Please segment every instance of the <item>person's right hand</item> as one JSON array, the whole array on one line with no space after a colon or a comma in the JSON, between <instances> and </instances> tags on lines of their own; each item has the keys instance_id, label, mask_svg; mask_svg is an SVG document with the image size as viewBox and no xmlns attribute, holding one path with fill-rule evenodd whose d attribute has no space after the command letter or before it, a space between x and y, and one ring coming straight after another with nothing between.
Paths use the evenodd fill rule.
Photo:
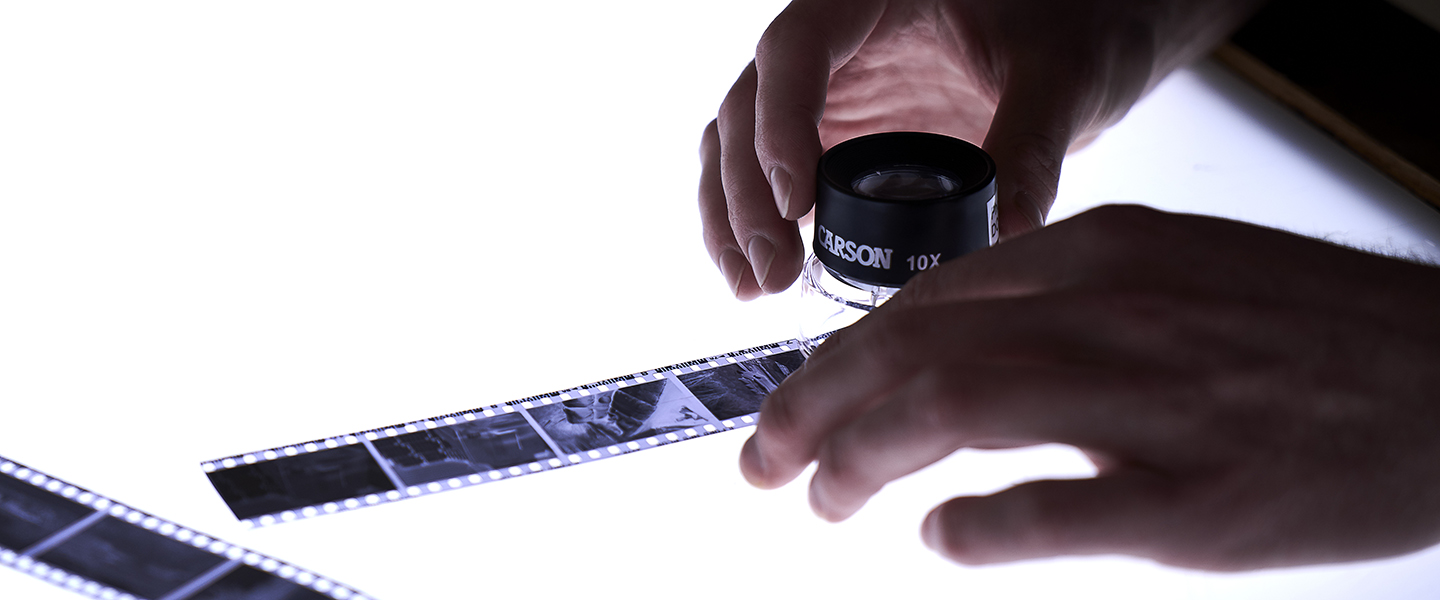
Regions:
<instances>
[{"instance_id":1,"label":"person's right hand","mask_svg":"<svg viewBox=\"0 0 1440 600\"><path fill-rule=\"evenodd\" d=\"M745 300L785 290L799 276L803 247L795 222L814 206L814 169L823 150L847 139L873 132L907 130L936 132L982 143L997 163L1001 236L1005 239L1039 227L1054 200L1063 156L1072 145L1082 145L1122 117L1134 102L1171 70L1200 55L1241 22L1259 0L794 0L772 23L758 44L755 61L744 70L703 135L701 153L703 168L699 196L706 246L735 296Z\"/></svg>"},{"instance_id":2,"label":"person's right hand","mask_svg":"<svg viewBox=\"0 0 1440 600\"><path fill-rule=\"evenodd\" d=\"M1009 448L1048 443L1068 444L1085 452L1098 468L1092 479L1029 481L991 495L955 497L933 510L921 530L928 545L950 559L975 564L1080 554L1130 554L1189 568L1238 570L1395 556L1440 542L1440 268L1379 257L1244 223L1113 205L1089 211L1018 239L964 256L918 275L888 302L829 338L764 401L754 434L741 453L742 472L756 486L773 489L792 480L814 462L809 501L817 514L831 521L846 520L887 484L963 448Z\"/></svg>"}]
</instances>

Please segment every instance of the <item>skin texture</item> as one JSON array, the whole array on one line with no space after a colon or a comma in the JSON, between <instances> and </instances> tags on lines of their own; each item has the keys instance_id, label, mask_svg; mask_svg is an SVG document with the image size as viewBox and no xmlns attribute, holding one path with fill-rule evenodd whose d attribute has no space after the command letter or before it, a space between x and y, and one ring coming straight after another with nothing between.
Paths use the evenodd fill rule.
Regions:
<instances>
[{"instance_id":1,"label":"skin texture","mask_svg":"<svg viewBox=\"0 0 1440 600\"><path fill-rule=\"evenodd\" d=\"M815 168L822 150L851 137L882 131L913 130L937 132L979 143L997 162L1002 239L1041 227L1056 193L1062 160L1067 150L1085 144L1124 115L1132 104L1169 72L1202 54L1247 16L1257 0L796 0L776 18L757 45L755 61L743 71L702 136L699 200L706 246L734 295L746 300L787 289L799 276L803 248L796 222L813 207Z\"/></svg>"},{"instance_id":2,"label":"skin texture","mask_svg":"<svg viewBox=\"0 0 1440 600\"><path fill-rule=\"evenodd\" d=\"M922 524L922 537L935 551L962 563L987 563L1071 554L1125 553L1185 567L1232 570L1363 559L1413 551L1440 542L1440 274L1437 269L1375 256L1240 223L1108 206L1043 229L1066 151L1094 138L1169 72L1208 51L1257 5L1253 0L795 0L772 24L702 138L700 202L706 245L737 298L785 290L799 274L802 247L795 222L813 207L813 173L821 151L850 137L880 131L920 129L978 141L997 161L1002 244L926 271L887 304L830 339L765 401L757 429L741 454L742 473L757 487L780 487L817 462L810 498L817 515L845 520L887 483L964 448L1004 448L1056 442L1078 447L1098 465L1093 480L1028 482L990 496L955 498L936 508Z\"/></svg>"},{"instance_id":3,"label":"skin texture","mask_svg":"<svg viewBox=\"0 0 1440 600\"><path fill-rule=\"evenodd\" d=\"M987 497L957 497L937 507L924 521L921 537L935 550L957 562L986 563L1071 554L1125 553L1190 568L1233 570L1364 559L1409 552L1440 541L1440 269L1367 254L1268 229L1205 217L1174 215L1136 207L1103 207L924 272L881 308L824 343L806 364L765 400L756 432L741 452L741 470L753 484L767 489L785 484L817 460L810 498L815 512L828 520L845 520L885 484L963 448L1006 448L1053 442L1074 445L1096 460L1100 475L1090 480L1028 482Z\"/></svg>"}]
</instances>

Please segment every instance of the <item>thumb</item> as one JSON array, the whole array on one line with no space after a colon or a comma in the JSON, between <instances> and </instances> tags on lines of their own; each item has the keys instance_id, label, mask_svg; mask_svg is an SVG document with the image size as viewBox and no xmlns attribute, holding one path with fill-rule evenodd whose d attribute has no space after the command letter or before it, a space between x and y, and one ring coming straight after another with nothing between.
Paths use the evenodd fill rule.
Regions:
<instances>
[{"instance_id":1,"label":"thumb","mask_svg":"<svg viewBox=\"0 0 1440 600\"><path fill-rule=\"evenodd\" d=\"M1056 196L1063 158L1076 133L1077 108L1063 89L1024 77L1015 77L1004 87L983 146L996 162L1000 236L1002 241L1042 227Z\"/></svg>"},{"instance_id":2,"label":"thumb","mask_svg":"<svg viewBox=\"0 0 1440 600\"><path fill-rule=\"evenodd\" d=\"M1092 479L1036 481L1019 485L990 496L953 498L933 510L924 521L921 534L927 546L953 561L968 564L983 564L1066 555L1121 553L1154 557L1150 548L1170 530L1163 525L1173 502L1172 484L1155 474L1134 470L1112 472Z\"/></svg>"}]
</instances>

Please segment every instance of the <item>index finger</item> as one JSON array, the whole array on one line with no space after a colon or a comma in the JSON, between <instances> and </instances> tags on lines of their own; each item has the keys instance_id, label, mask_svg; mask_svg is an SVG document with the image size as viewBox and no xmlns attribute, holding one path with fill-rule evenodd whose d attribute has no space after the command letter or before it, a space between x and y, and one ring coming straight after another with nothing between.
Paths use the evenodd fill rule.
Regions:
<instances>
[{"instance_id":1,"label":"index finger","mask_svg":"<svg viewBox=\"0 0 1440 600\"><path fill-rule=\"evenodd\" d=\"M757 430L742 452L742 471L758 487L777 487L793 479L815 458L821 445L834 433L886 401L918 374L938 366L1031 365L1062 364L1073 361L1077 352L1092 360L1112 352L1115 335L1095 339L1091 321L1075 318L1077 310L1061 297L921 306L890 311L888 304L828 339L800 370L790 376L763 402Z\"/></svg>"},{"instance_id":2,"label":"index finger","mask_svg":"<svg viewBox=\"0 0 1440 600\"><path fill-rule=\"evenodd\" d=\"M755 146L760 165L772 187L779 212L786 219L795 220L807 213L814 204L814 174L822 148L817 128L824 111L830 75L848 61L862 45L885 11L884 2L838 2L819 0L795 0L769 26L757 46L755 66L758 75Z\"/></svg>"}]
</instances>

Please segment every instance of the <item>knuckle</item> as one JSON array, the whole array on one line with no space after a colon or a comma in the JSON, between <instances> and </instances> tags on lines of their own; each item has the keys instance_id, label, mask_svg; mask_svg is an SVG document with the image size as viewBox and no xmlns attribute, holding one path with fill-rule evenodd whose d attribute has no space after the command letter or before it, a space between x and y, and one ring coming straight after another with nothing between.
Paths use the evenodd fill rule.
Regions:
<instances>
[{"instance_id":1,"label":"knuckle","mask_svg":"<svg viewBox=\"0 0 1440 600\"><path fill-rule=\"evenodd\" d=\"M716 231L717 228L706 226L702 232L702 242L709 253L713 262L719 265L723 253L727 251L734 251L739 252L739 248L734 236L727 231Z\"/></svg>"},{"instance_id":2,"label":"knuckle","mask_svg":"<svg viewBox=\"0 0 1440 600\"><path fill-rule=\"evenodd\" d=\"M1045 497L1040 491L1049 484L1059 482L1033 482L1010 489L986 500L991 503L989 516L973 536L980 544L1004 554L1005 559L1016 559L1051 555L1067 547L1063 538L1071 529L1060 516L1067 511L1052 510L1046 506Z\"/></svg>"},{"instance_id":3,"label":"knuckle","mask_svg":"<svg viewBox=\"0 0 1440 600\"><path fill-rule=\"evenodd\" d=\"M720 104L715 121L717 134L723 141L725 132L730 131L737 122L744 120L744 114L740 111L753 112L753 96L748 102L740 97L734 88Z\"/></svg>"},{"instance_id":4,"label":"knuckle","mask_svg":"<svg viewBox=\"0 0 1440 600\"><path fill-rule=\"evenodd\" d=\"M951 377L937 369L926 369L917 374L907 386L909 397L894 409L904 411L900 418L916 427L916 436L940 436L944 438L964 437L963 432L976 432L983 423L983 417L973 404L965 401L958 392L961 387L954 384Z\"/></svg>"},{"instance_id":5,"label":"knuckle","mask_svg":"<svg viewBox=\"0 0 1440 600\"><path fill-rule=\"evenodd\" d=\"M966 564L979 564L1008 561L1052 555L1068 547L1064 532L1071 529L1055 517L1065 511L1048 509L1043 498L1036 494L1036 483L1030 483L987 497L960 498L948 502L941 513L944 535L942 546L947 557Z\"/></svg>"},{"instance_id":6,"label":"knuckle","mask_svg":"<svg viewBox=\"0 0 1440 600\"><path fill-rule=\"evenodd\" d=\"M938 521L933 543L937 546L936 550L946 557L959 563L972 565L988 563L993 560L989 551L990 545L984 533L975 526L975 519L967 518L974 510L981 499L975 498L957 498L948 502L938 509L936 517Z\"/></svg>"},{"instance_id":7,"label":"knuckle","mask_svg":"<svg viewBox=\"0 0 1440 600\"><path fill-rule=\"evenodd\" d=\"M813 21L802 16L787 8L778 14L762 34L756 44L755 55L757 65L766 64L773 57L779 59L789 58L787 51L801 41L817 39L818 28L814 25Z\"/></svg>"},{"instance_id":8,"label":"knuckle","mask_svg":"<svg viewBox=\"0 0 1440 600\"><path fill-rule=\"evenodd\" d=\"M892 314L882 325L867 328L863 346L867 354L878 363L880 370L889 371L903 365L906 361L905 356L915 347L922 344L922 338L916 336L923 333L916 324L918 320L913 316L916 310L907 310Z\"/></svg>"},{"instance_id":9,"label":"knuckle","mask_svg":"<svg viewBox=\"0 0 1440 600\"><path fill-rule=\"evenodd\" d=\"M974 411L965 410L966 403L953 401L950 397L950 391L935 381L938 377L931 372L924 372L918 379L915 399L908 403L907 410L912 413L913 421L931 430L950 431L975 425Z\"/></svg>"},{"instance_id":10,"label":"knuckle","mask_svg":"<svg viewBox=\"0 0 1440 600\"><path fill-rule=\"evenodd\" d=\"M818 148L818 131L812 127L808 130L809 134L816 137L814 141L801 139L789 125L799 123L804 123L812 118L808 110L798 106L793 110L776 110L772 107L757 106L757 125L755 137L756 156L764 171L768 172L773 166L786 166L793 169L794 155L811 147ZM792 183L802 183L800 180Z\"/></svg>"},{"instance_id":11,"label":"knuckle","mask_svg":"<svg viewBox=\"0 0 1440 600\"><path fill-rule=\"evenodd\" d=\"M1148 258L1146 249L1164 235L1160 232L1164 213L1139 205L1106 205L1091 210L1077 217L1070 233L1073 237L1070 245L1080 249L1092 265L1123 264Z\"/></svg>"},{"instance_id":12,"label":"knuckle","mask_svg":"<svg viewBox=\"0 0 1440 600\"><path fill-rule=\"evenodd\" d=\"M1111 204L1101 206L1089 211L1092 218L1104 224L1126 228L1134 228L1148 224L1163 213L1142 205L1134 204Z\"/></svg>"},{"instance_id":13,"label":"knuckle","mask_svg":"<svg viewBox=\"0 0 1440 600\"><path fill-rule=\"evenodd\" d=\"M741 75L729 90L723 100L717 113L717 130L723 138L726 131L735 126L753 121L756 96L756 77L753 62Z\"/></svg>"},{"instance_id":14,"label":"knuckle","mask_svg":"<svg viewBox=\"0 0 1440 600\"><path fill-rule=\"evenodd\" d=\"M838 489L850 493L859 490L869 490L870 484L862 462L854 451L854 447L843 433L838 433L822 446L817 453L818 468L825 472L825 478L830 489Z\"/></svg>"},{"instance_id":15,"label":"knuckle","mask_svg":"<svg viewBox=\"0 0 1440 600\"><path fill-rule=\"evenodd\" d=\"M1089 541L1082 538L1080 532L1089 530L1087 518L1083 512L1071 510L1060 500L1063 496L1050 493L1058 487L1070 484L1062 481L1041 481L1027 484L1008 500L1011 518L1010 537L1023 547L1044 551L1062 551L1067 548L1081 549Z\"/></svg>"},{"instance_id":16,"label":"knuckle","mask_svg":"<svg viewBox=\"0 0 1440 600\"><path fill-rule=\"evenodd\" d=\"M795 441L805 435L793 405L792 395L783 384L763 400L758 429L766 433L766 442L785 448L795 447Z\"/></svg>"},{"instance_id":17,"label":"knuckle","mask_svg":"<svg viewBox=\"0 0 1440 600\"><path fill-rule=\"evenodd\" d=\"M757 65L766 64L772 56L783 55L783 50L787 36L786 17L782 12L762 34L757 42L755 50L755 57Z\"/></svg>"}]
</instances>

